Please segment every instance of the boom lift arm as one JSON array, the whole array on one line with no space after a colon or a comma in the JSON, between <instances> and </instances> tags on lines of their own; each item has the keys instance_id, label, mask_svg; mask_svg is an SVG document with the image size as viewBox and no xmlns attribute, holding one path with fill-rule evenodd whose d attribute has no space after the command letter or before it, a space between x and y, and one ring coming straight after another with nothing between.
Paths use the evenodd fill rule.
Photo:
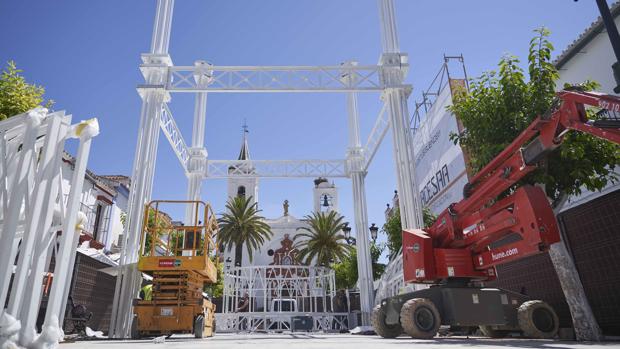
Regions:
<instances>
[{"instance_id":1,"label":"boom lift arm","mask_svg":"<svg viewBox=\"0 0 620 349\"><path fill-rule=\"evenodd\" d=\"M543 190L529 185L522 186L505 198L497 200L498 196L535 169L542 158L561 144L567 132L574 130L587 133L620 145L620 132L618 115L620 115L620 98L611 95L573 90L564 90L559 93L552 109L536 119L503 151L470 180L464 189L464 200L451 205L439 215L437 221L429 229L403 230L404 278L406 282L427 283L436 283L452 279L485 281L495 279L497 265L547 251L550 245L560 240L559 231L553 211ZM606 115L606 119L593 121L587 119L586 106L601 108L600 115Z\"/></svg>"}]
</instances>

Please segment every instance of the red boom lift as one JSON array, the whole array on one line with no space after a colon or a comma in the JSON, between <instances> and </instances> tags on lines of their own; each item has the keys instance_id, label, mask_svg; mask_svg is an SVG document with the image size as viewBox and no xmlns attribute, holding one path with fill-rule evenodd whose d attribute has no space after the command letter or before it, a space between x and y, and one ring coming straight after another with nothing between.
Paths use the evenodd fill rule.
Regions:
<instances>
[{"instance_id":1,"label":"red boom lift","mask_svg":"<svg viewBox=\"0 0 620 349\"><path fill-rule=\"evenodd\" d=\"M591 92L584 92L576 89L559 92L553 108L547 113L539 117L503 151L468 182L464 189L464 200L449 206L429 229L403 230L403 265L405 282L434 284L430 288L384 299L373 311L373 326L378 334L384 337L395 337L404 332L415 338L433 338L441 325L464 327L478 326L487 336L500 337L511 331L522 331L526 336L538 338L553 338L558 331L558 319L553 309L542 301L530 300L527 296L506 290L482 287L482 282L496 279L495 266L547 251L552 244L560 241L559 229L553 211L543 190L539 187L524 185L502 199L497 198L534 169L547 153L559 146L567 132L575 130L620 144L620 97ZM600 120L592 121L587 119L586 106L599 108Z\"/></svg>"}]
</instances>

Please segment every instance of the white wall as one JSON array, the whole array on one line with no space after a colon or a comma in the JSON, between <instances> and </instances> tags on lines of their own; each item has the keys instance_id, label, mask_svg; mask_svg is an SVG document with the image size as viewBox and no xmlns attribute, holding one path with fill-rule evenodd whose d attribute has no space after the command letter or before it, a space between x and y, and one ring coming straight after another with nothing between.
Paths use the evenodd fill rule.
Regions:
<instances>
[{"instance_id":1,"label":"white wall","mask_svg":"<svg viewBox=\"0 0 620 349\"><path fill-rule=\"evenodd\" d=\"M557 84L558 89L561 89L565 83L580 83L588 79L596 81L601 85L598 91L610 94L614 94L613 89L616 85L611 67L616 60L607 32L603 31L594 38L582 49L561 67L559 71L560 77ZM582 194L577 196L570 197L568 201L561 210L564 211L582 204L620 188L619 184L612 185L610 184L600 192L592 192L582 187ZM615 18L616 26L620 26L620 18ZM620 169L616 169L616 173L620 178Z\"/></svg>"},{"instance_id":2,"label":"white wall","mask_svg":"<svg viewBox=\"0 0 620 349\"><path fill-rule=\"evenodd\" d=\"M560 90L565 83L580 83L587 79L594 80L601 84L600 91L605 93L614 94L613 89L616 85L612 72L611 65L616 61L607 32L604 31L599 34L582 49L561 67L559 71L560 77L557 85ZM615 19L617 26L620 26L620 17Z\"/></svg>"}]
</instances>

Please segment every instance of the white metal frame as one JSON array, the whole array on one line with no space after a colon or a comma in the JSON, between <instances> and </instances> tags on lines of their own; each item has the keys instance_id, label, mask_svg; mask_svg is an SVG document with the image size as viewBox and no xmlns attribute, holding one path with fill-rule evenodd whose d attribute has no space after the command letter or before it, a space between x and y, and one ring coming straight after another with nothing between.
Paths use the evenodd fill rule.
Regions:
<instances>
[{"instance_id":1,"label":"white metal frame","mask_svg":"<svg viewBox=\"0 0 620 349\"><path fill-rule=\"evenodd\" d=\"M392 129L394 154L401 207L401 219L405 228L422 227L422 215L415 183L407 100L412 87L403 82L408 70L408 56L400 51L397 35L393 0L377 0L379 8L383 51L378 65L361 66L354 62L336 66L265 66L251 67L213 66L203 61L196 61L194 66L174 66L168 52L174 0L158 0L150 52L142 55L143 63L140 67L146 82L137 88L143 102L132 179L127 222L112 312L111 335L117 338L128 338L133 315L131 302L137 295L141 276L136 270L142 218L142 208L151 198L151 194L160 125L188 176L188 200L199 198L201 181L205 179L247 175L246 171L229 171L228 166L240 163L236 160L210 160L204 144L204 130L207 93L288 92L332 92L345 93L347 98L349 127L349 144L346 160L254 160L245 164L257 168L255 176L270 177L349 177L352 181L356 231L358 235L358 265L363 325L369 325L372 306L374 302L365 189L365 177L371 162L388 129ZM165 105L176 92L196 93L192 147L188 148L173 120L172 115ZM356 92L380 92L384 106L365 145L361 145L359 127Z\"/></svg>"},{"instance_id":2,"label":"white metal frame","mask_svg":"<svg viewBox=\"0 0 620 349\"><path fill-rule=\"evenodd\" d=\"M99 133L97 120L93 119L71 126L71 115L67 115L62 111L50 113L44 108L36 108L26 113L14 116L0 123L0 229L0 304L4 305L8 298L8 307L2 310L3 326L12 327L8 322L19 321L21 325L16 337L19 345L27 347L57 344L61 337L61 324L64 312L79 234L84 225L85 215L79 211L83 184L92 138ZM75 159L74 170L70 183L70 189L66 202L62 194L61 162L66 141L71 138L79 138L78 153ZM46 309L43 334L37 337L36 322L41 301L43 279L49 269L51 256L55 256L54 279ZM14 261L18 253L17 264L14 269ZM9 295L11 275L13 279Z\"/></svg>"},{"instance_id":3,"label":"white metal frame","mask_svg":"<svg viewBox=\"0 0 620 349\"><path fill-rule=\"evenodd\" d=\"M334 312L334 306L333 301L336 295L335 276L333 269L321 267L295 266L278 266L260 266L236 267L227 271L224 276L223 305L223 312L216 314L217 329L224 332L228 331L283 330L291 330L293 316L313 316L313 331L326 331L348 329L348 312ZM297 303L297 312L284 312L270 309L273 299L294 299ZM246 292L251 301L247 310L243 312L236 312L237 307Z\"/></svg>"}]
</instances>

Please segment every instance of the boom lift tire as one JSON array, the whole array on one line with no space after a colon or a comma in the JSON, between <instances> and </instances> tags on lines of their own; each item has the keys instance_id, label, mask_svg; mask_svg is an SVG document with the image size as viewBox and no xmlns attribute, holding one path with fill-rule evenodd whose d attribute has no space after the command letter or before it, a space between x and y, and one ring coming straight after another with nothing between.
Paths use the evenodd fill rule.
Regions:
<instances>
[{"instance_id":1,"label":"boom lift tire","mask_svg":"<svg viewBox=\"0 0 620 349\"><path fill-rule=\"evenodd\" d=\"M550 339L555 337L559 328L559 319L553 308L543 301L537 300L533 300L522 303L518 310L518 320L519 326L523 332L524 336L537 339Z\"/></svg>"},{"instance_id":2,"label":"boom lift tire","mask_svg":"<svg viewBox=\"0 0 620 349\"><path fill-rule=\"evenodd\" d=\"M204 338L205 319L203 315L198 315L194 321L194 332L195 338L201 339Z\"/></svg>"},{"instance_id":3,"label":"boom lift tire","mask_svg":"<svg viewBox=\"0 0 620 349\"><path fill-rule=\"evenodd\" d=\"M395 338L402 334L403 330L400 324L396 324L390 325L386 324L386 315L381 305L377 305L373 310L371 318L371 322L372 326L377 334L384 338Z\"/></svg>"},{"instance_id":4,"label":"boom lift tire","mask_svg":"<svg viewBox=\"0 0 620 349\"><path fill-rule=\"evenodd\" d=\"M436 306L430 299L422 298L413 298L404 303L400 312L400 322L405 333L416 339L432 339L437 333L441 324L441 319L440 314Z\"/></svg>"},{"instance_id":5,"label":"boom lift tire","mask_svg":"<svg viewBox=\"0 0 620 349\"><path fill-rule=\"evenodd\" d=\"M497 330L492 327L493 326L484 325L480 325L482 326L478 326L483 335L490 338L504 338L508 335L509 331L503 330Z\"/></svg>"}]
</instances>

